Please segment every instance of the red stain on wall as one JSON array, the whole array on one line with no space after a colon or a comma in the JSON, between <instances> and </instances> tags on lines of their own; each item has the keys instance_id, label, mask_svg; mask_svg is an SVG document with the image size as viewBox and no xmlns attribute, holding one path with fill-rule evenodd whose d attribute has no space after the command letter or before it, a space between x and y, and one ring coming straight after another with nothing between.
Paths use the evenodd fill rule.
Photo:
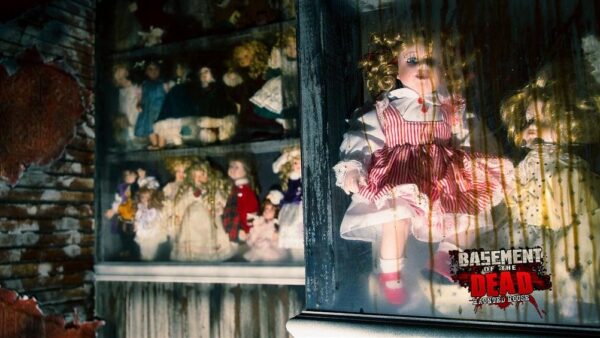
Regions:
<instances>
[{"instance_id":1,"label":"red stain on wall","mask_svg":"<svg viewBox=\"0 0 600 338\"><path fill-rule=\"evenodd\" d=\"M84 103L82 99L82 91L76 80L72 76L55 66L43 63L34 51L21 59L21 68L14 74L8 77L5 70L0 70L0 178L6 179L11 184L15 185L26 167L32 164L45 165L60 157L65 147L74 135L76 125L84 111Z\"/></svg>"}]
</instances>

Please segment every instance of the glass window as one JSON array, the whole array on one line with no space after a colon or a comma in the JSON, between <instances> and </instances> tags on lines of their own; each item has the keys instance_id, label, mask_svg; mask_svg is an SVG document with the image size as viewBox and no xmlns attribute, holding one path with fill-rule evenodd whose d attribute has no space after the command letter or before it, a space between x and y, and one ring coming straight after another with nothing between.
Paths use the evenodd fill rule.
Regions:
<instances>
[{"instance_id":1,"label":"glass window","mask_svg":"<svg viewBox=\"0 0 600 338\"><path fill-rule=\"evenodd\" d=\"M600 112L598 5L592 1L366 1L331 1L317 5L300 1L300 50L303 108L303 130L312 137L304 137L305 174L311 174L307 192L307 309L340 312L590 326L600 325L599 250L600 157L598 152Z\"/></svg>"}]
</instances>

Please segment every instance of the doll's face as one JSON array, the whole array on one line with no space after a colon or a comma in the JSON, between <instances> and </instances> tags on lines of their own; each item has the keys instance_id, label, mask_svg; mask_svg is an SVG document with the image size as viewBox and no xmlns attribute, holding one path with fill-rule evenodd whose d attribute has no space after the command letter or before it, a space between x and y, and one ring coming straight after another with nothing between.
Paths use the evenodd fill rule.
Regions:
<instances>
[{"instance_id":1,"label":"doll's face","mask_svg":"<svg viewBox=\"0 0 600 338\"><path fill-rule=\"evenodd\" d=\"M264 219L269 221L274 219L275 218L276 210L275 206L269 203L265 204L263 209L263 213L262 215Z\"/></svg>"},{"instance_id":2,"label":"doll's face","mask_svg":"<svg viewBox=\"0 0 600 338\"><path fill-rule=\"evenodd\" d=\"M234 58L239 67L244 68L246 68L250 66L252 62L254 54L249 49L245 48L238 48L235 53Z\"/></svg>"},{"instance_id":3,"label":"doll's face","mask_svg":"<svg viewBox=\"0 0 600 338\"><path fill-rule=\"evenodd\" d=\"M160 74L160 70L158 66L154 64L149 64L146 68L145 73L149 80L156 80L159 78Z\"/></svg>"},{"instance_id":4,"label":"doll's face","mask_svg":"<svg viewBox=\"0 0 600 338\"><path fill-rule=\"evenodd\" d=\"M440 82L440 71L437 56L421 42L405 45L400 54L398 61L398 74L397 79L401 81L404 86L416 91L421 95L427 95L436 91Z\"/></svg>"},{"instance_id":5,"label":"doll's face","mask_svg":"<svg viewBox=\"0 0 600 338\"><path fill-rule=\"evenodd\" d=\"M196 186L204 184L208 182L208 175L206 171L202 170L195 170L191 173L193 181Z\"/></svg>"},{"instance_id":6,"label":"doll's face","mask_svg":"<svg viewBox=\"0 0 600 338\"><path fill-rule=\"evenodd\" d=\"M129 73L126 67L119 67L114 70L113 76L113 80L117 87L123 87L127 86Z\"/></svg>"},{"instance_id":7,"label":"doll's face","mask_svg":"<svg viewBox=\"0 0 600 338\"><path fill-rule=\"evenodd\" d=\"M175 69L175 73L177 78L183 78L187 73L187 68L182 64L177 64Z\"/></svg>"},{"instance_id":8,"label":"doll's face","mask_svg":"<svg viewBox=\"0 0 600 338\"><path fill-rule=\"evenodd\" d=\"M240 161L230 161L229 164L228 171L228 175L231 179L236 180L241 178L245 178L247 174L245 169L243 165Z\"/></svg>"},{"instance_id":9,"label":"doll's face","mask_svg":"<svg viewBox=\"0 0 600 338\"><path fill-rule=\"evenodd\" d=\"M136 181L138 176L137 176L136 172L128 170L126 171L125 171L123 176L125 184L132 184Z\"/></svg>"},{"instance_id":10,"label":"doll's face","mask_svg":"<svg viewBox=\"0 0 600 338\"><path fill-rule=\"evenodd\" d=\"M206 67L202 67L199 71L198 73L200 82L201 82L202 87L207 87L210 83L215 81L210 68Z\"/></svg>"},{"instance_id":11,"label":"doll's face","mask_svg":"<svg viewBox=\"0 0 600 338\"><path fill-rule=\"evenodd\" d=\"M140 203L147 205L150 200L151 194L151 193L146 191L139 194L139 197Z\"/></svg>"},{"instance_id":12,"label":"doll's face","mask_svg":"<svg viewBox=\"0 0 600 338\"><path fill-rule=\"evenodd\" d=\"M284 52L287 57L291 59L296 59L297 57L297 49L296 38L292 37L290 37L286 39L286 43L285 47Z\"/></svg>"},{"instance_id":13,"label":"doll's face","mask_svg":"<svg viewBox=\"0 0 600 338\"><path fill-rule=\"evenodd\" d=\"M184 181L186 176L185 173L186 167L183 165L177 165L174 167L175 175L175 181L180 183Z\"/></svg>"},{"instance_id":14,"label":"doll's face","mask_svg":"<svg viewBox=\"0 0 600 338\"><path fill-rule=\"evenodd\" d=\"M556 142L556 134L552 127L544 123L539 121L539 117L544 116L544 110L545 106L543 101L537 100L529 105L526 112L527 126L521 131L522 141L523 145L530 148L534 145L536 140L540 140L544 142L552 143Z\"/></svg>"},{"instance_id":15,"label":"doll's face","mask_svg":"<svg viewBox=\"0 0 600 338\"><path fill-rule=\"evenodd\" d=\"M299 158L295 158L292 162L292 170L297 173L301 172L301 160Z\"/></svg>"},{"instance_id":16,"label":"doll's face","mask_svg":"<svg viewBox=\"0 0 600 338\"><path fill-rule=\"evenodd\" d=\"M145 169L141 168L138 168L137 171L137 176L142 179L146 177L146 173Z\"/></svg>"}]
</instances>

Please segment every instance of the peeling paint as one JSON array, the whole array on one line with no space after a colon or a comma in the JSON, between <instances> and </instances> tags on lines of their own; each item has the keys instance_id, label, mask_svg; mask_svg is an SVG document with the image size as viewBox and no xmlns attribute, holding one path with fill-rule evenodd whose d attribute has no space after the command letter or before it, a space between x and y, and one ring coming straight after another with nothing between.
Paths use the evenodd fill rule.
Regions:
<instances>
[{"instance_id":1,"label":"peeling paint","mask_svg":"<svg viewBox=\"0 0 600 338\"><path fill-rule=\"evenodd\" d=\"M31 215L35 215L37 213L38 209L36 206L29 206L31 207L27 207L26 212L27 210L27 214Z\"/></svg>"},{"instance_id":2,"label":"peeling paint","mask_svg":"<svg viewBox=\"0 0 600 338\"><path fill-rule=\"evenodd\" d=\"M49 274L52 270L52 265L49 263L42 263L38 265L38 275L42 277L49 277Z\"/></svg>"},{"instance_id":3,"label":"peeling paint","mask_svg":"<svg viewBox=\"0 0 600 338\"><path fill-rule=\"evenodd\" d=\"M63 250L67 256L71 257L75 257L81 254L81 247L78 245L76 245L72 244L74 245L69 245L63 248Z\"/></svg>"},{"instance_id":4,"label":"peeling paint","mask_svg":"<svg viewBox=\"0 0 600 338\"><path fill-rule=\"evenodd\" d=\"M61 198L61 194L59 191L53 190L46 190L42 193L41 198L43 200L60 200Z\"/></svg>"}]
</instances>

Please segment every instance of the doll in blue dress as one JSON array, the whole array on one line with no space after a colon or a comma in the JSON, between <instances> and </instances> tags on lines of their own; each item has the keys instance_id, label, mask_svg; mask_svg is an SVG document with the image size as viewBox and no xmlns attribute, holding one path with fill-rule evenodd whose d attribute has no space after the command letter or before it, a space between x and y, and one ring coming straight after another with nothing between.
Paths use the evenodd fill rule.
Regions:
<instances>
[{"instance_id":1,"label":"doll in blue dress","mask_svg":"<svg viewBox=\"0 0 600 338\"><path fill-rule=\"evenodd\" d=\"M152 61L146 64L145 70L145 74L147 78L142 84L142 93L140 103L139 103L141 110L135 126L135 136L142 137L148 137L150 142L149 149L157 149L159 146L159 136L154 132L153 125L160 113L168 90L168 85L160 77L160 68L157 62Z\"/></svg>"}]
</instances>

